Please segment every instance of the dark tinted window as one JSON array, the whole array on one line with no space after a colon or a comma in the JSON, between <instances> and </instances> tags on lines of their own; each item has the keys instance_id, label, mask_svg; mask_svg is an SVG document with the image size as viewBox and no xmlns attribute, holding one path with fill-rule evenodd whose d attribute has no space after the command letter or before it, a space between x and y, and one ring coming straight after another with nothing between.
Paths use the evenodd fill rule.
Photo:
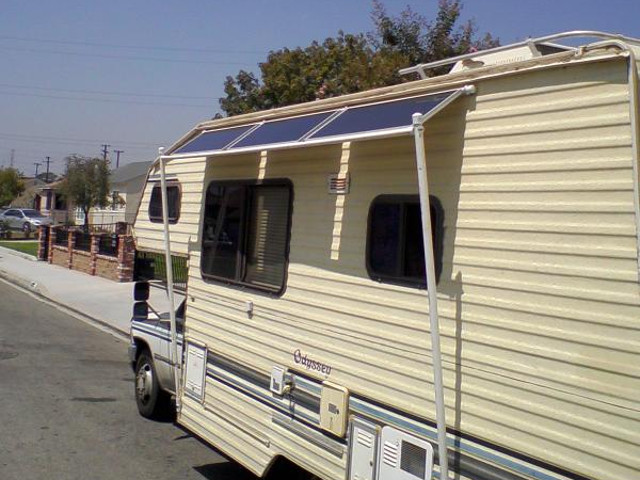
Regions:
<instances>
[{"instance_id":1,"label":"dark tinted window","mask_svg":"<svg viewBox=\"0 0 640 480\"><path fill-rule=\"evenodd\" d=\"M426 287L425 261L423 243L421 214L418 195L382 195L375 198L370 208L367 250L367 267L370 275L373 279L383 282L415 285L422 288ZM440 202L434 197L430 197L431 218L436 272L437 279L439 279L442 265L442 246L443 214Z\"/></svg>"},{"instance_id":2,"label":"dark tinted window","mask_svg":"<svg viewBox=\"0 0 640 480\"><path fill-rule=\"evenodd\" d=\"M180 215L180 203L181 197L179 185L173 184L167 186L168 219L171 224L177 223ZM149 218L152 223L163 223L162 198L162 191L160 185L155 185L152 190L149 207Z\"/></svg>"},{"instance_id":3,"label":"dark tinted window","mask_svg":"<svg viewBox=\"0 0 640 480\"><path fill-rule=\"evenodd\" d=\"M242 182L213 182L208 187L205 202L205 213L202 244L202 255L201 268L204 277L228 281L274 292L281 292L284 287L287 260L290 224L291 186L289 182L278 182L258 185Z\"/></svg>"}]
</instances>

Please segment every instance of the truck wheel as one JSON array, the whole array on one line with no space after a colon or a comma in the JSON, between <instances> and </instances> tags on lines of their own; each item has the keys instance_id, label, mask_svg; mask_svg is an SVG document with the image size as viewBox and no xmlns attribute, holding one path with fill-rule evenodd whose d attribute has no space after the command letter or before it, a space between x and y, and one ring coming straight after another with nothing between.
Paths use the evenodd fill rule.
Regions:
<instances>
[{"instance_id":1,"label":"truck wheel","mask_svg":"<svg viewBox=\"0 0 640 480\"><path fill-rule=\"evenodd\" d=\"M168 394L160 389L154 364L151 355L148 351L143 351L137 360L135 372L135 394L137 407L140 413L143 417L153 419L160 418L165 415L169 410L169 398Z\"/></svg>"}]
</instances>

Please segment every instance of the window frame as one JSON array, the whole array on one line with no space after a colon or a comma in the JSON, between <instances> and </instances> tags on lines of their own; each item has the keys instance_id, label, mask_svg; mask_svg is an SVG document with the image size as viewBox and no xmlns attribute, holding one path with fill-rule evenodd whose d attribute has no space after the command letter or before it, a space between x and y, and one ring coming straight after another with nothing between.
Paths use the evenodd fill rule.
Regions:
<instances>
[{"instance_id":1,"label":"window frame","mask_svg":"<svg viewBox=\"0 0 640 480\"><path fill-rule=\"evenodd\" d=\"M201 253L200 264L200 272L203 280L228 286L237 286L279 297L283 295L286 289L288 278L288 269L291 243L294 196L293 182L287 178L258 180L245 179L235 180L211 180L205 190L200 242ZM250 227L250 217L251 201L247 199L251 197L250 189L260 186L280 186L288 188L289 202L287 209L287 228L285 242L282 282L280 288L271 288L243 280L247 274L247 262L250 237L249 233ZM205 232L204 223L206 219L206 206L208 191L212 185L224 187L243 187L242 198L242 210L240 220L239 246L236 256L236 274L234 279L205 272L203 266L206 258L204 251L204 238Z\"/></svg>"},{"instance_id":2,"label":"window frame","mask_svg":"<svg viewBox=\"0 0 640 480\"><path fill-rule=\"evenodd\" d=\"M426 276L419 280L411 277L382 274L375 271L371 263L373 215L374 208L378 203L402 205L404 209L409 204L416 204L420 209L420 197L416 194L380 194L373 198L369 207L367 225L365 259L367 273L371 279L380 283L423 289L427 289ZM432 219L432 229L434 256L434 262L436 277L436 284L439 284L443 266L444 240L444 210L440 201L436 196L429 195L429 201ZM396 258L400 259L406 239L406 228L400 235L396 252Z\"/></svg>"},{"instance_id":3,"label":"window frame","mask_svg":"<svg viewBox=\"0 0 640 480\"><path fill-rule=\"evenodd\" d=\"M167 195L169 198L168 192L170 188L177 188L178 192L177 197L176 212L176 216L174 217L169 216L168 221L169 224L177 224L181 214L181 205L182 193L181 184L176 180L167 180ZM163 215L157 216L151 214L152 202L154 195L154 191L159 191L160 203L160 209L162 212L162 195L160 182L154 182L149 199L149 206L147 210L149 221L152 223L163 223ZM171 210L170 204L168 205L169 213Z\"/></svg>"}]
</instances>

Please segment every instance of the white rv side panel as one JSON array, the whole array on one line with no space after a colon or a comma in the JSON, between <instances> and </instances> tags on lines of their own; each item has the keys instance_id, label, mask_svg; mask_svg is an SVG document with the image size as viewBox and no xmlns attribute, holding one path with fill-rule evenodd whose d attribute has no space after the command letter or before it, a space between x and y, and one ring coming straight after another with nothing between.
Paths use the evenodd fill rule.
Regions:
<instances>
[{"instance_id":1,"label":"white rv side panel","mask_svg":"<svg viewBox=\"0 0 640 480\"><path fill-rule=\"evenodd\" d=\"M175 180L179 183L181 193L180 206L180 215L177 223L170 225L171 239L173 254L188 255L189 251L189 241L198 238L199 232L199 224L202 206L203 180L206 163L204 157L185 160L166 162L166 174L168 179ZM137 249L145 251L163 251L164 245L164 237L163 224L151 222L148 215L150 198L153 187L160 183L159 168L151 171L144 190L134 225L134 234Z\"/></svg>"},{"instance_id":2,"label":"white rv side panel","mask_svg":"<svg viewBox=\"0 0 640 480\"><path fill-rule=\"evenodd\" d=\"M448 425L457 431L598 480L628 480L640 472L640 292L637 280L637 256L626 67L623 61L608 61L477 81L478 95L460 100L427 123L426 143L431 193L441 201L444 211L443 271L438 285ZM192 165L201 173L205 185L188 192L191 209L211 180L289 178L293 184L294 204L286 291L279 297L202 279L200 271L200 248L196 222L175 229L180 249L192 234L186 337L206 344L210 351L268 376L274 364L347 387L354 397L372 400L419 417L434 419L426 292L371 280L366 269L367 219L372 200L380 194L417 194L412 138L399 138L268 153L261 172L259 154L215 158ZM337 478L347 459L335 459L273 423L270 409L237 391L208 379L205 405L185 401L181 420L234 457L245 459L256 473L266 468L269 456L280 452L329 478ZM350 193L340 198L327 192L327 175L347 170L351 179ZM296 351L331 366L330 374L317 373L296 361ZM149 232L150 246L152 225L135 226ZM245 311L248 300L254 305L251 316ZM264 442L248 439L259 434Z\"/></svg>"}]
</instances>

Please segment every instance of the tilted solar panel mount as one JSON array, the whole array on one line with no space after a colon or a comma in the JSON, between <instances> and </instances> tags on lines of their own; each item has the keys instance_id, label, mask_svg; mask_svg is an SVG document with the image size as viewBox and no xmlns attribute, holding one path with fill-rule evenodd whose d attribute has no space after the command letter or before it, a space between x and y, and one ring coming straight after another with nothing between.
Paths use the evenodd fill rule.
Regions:
<instances>
[{"instance_id":1,"label":"tilted solar panel mount","mask_svg":"<svg viewBox=\"0 0 640 480\"><path fill-rule=\"evenodd\" d=\"M378 136L410 133L412 129L412 114L417 113L424 115L434 110L459 90L445 92L417 95L356 105L259 122L253 121L247 124L204 131L172 152L172 156L192 156L196 154L210 155L227 152L236 153L262 150L287 146L292 147L308 144L333 143L361 138L372 138Z\"/></svg>"}]
</instances>

